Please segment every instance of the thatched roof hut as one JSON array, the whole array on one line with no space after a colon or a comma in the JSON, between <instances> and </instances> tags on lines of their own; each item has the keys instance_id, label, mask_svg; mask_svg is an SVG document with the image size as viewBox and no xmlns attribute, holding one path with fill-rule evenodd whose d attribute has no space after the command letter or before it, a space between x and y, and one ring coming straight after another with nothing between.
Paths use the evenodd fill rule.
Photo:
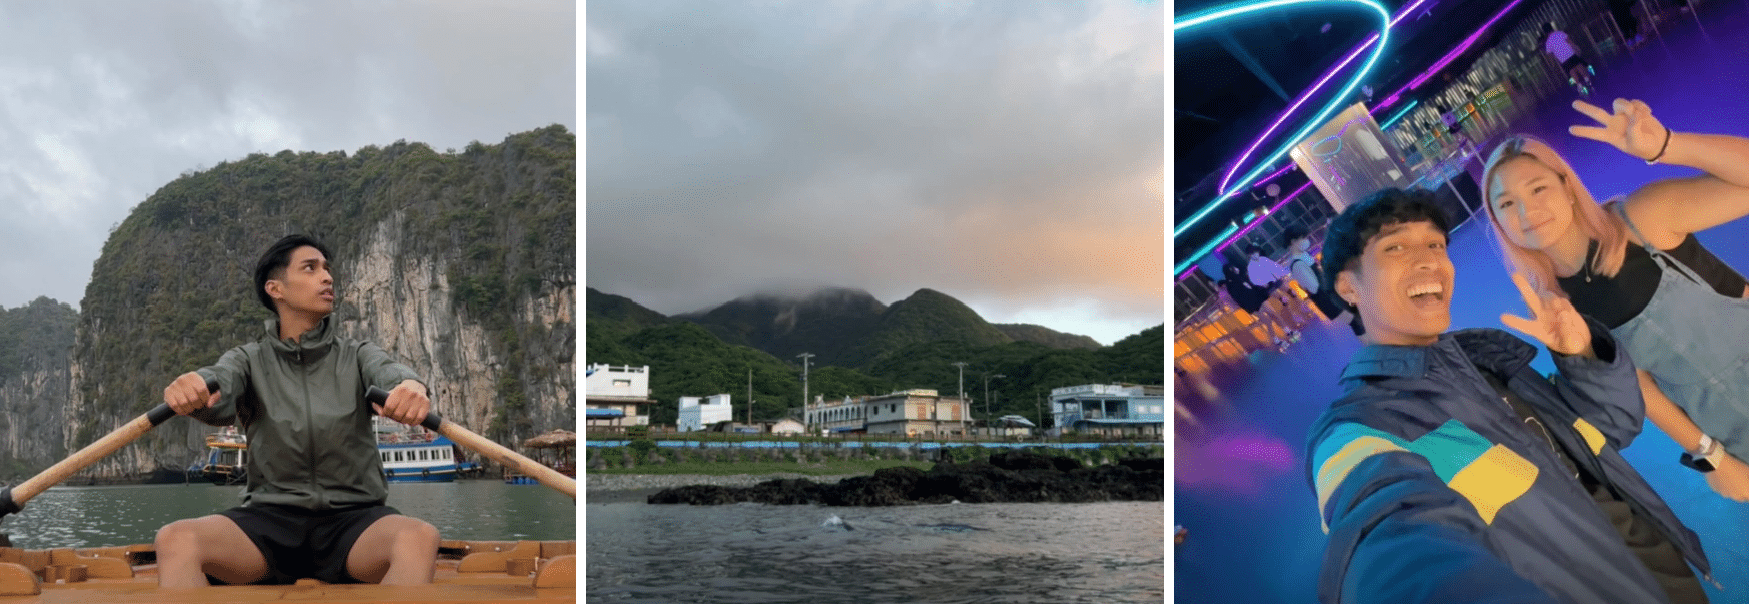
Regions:
<instances>
[{"instance_id":1,"label":"thatched roof hut","mask_svg":"<svg viewBox=\"0 0 1750 605\"><path fill-rule=\"evenodd\" d=\"M556 429L526 440L522 444L523 448L537 449L560 448L574 448L577 442L576 434L572 431L561 429Z\"/></svg>"}]
</instances>

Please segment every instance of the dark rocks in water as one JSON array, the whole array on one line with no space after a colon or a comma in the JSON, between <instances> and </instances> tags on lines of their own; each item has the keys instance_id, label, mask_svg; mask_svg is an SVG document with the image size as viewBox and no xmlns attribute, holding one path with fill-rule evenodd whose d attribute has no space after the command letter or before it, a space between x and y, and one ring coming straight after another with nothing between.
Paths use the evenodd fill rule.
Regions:
<instances>
[{"instance_id":1,"label":"dark rocks in water","mask_svg":"<svg viewBox=\"0 0 1750 605\"><path fill-rule=\"evenodd\" d=\"M895 467L878 470L873 475L845 479L835 484L822 484L804 479L779 479L744 488L698 485L666 489L646 498L649 504L690 504L709 505L748 502L771 504L816 504L832 506L885 506L911 504L1041 502L1164 501L1164 460L1159 458L1124 460L1116 464L1089 468L1072 459L1023 450L994 454L989 460L957 464L943 461L927 472L911 467Z\"/></svg>"}]
</instances>

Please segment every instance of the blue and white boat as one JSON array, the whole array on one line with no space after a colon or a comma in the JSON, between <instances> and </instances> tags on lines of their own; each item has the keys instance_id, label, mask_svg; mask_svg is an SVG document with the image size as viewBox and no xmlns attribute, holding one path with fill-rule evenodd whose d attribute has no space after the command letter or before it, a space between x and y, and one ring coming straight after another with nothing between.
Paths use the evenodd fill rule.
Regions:
<instances>
[{"instance_id":1,"label":"blue and white boat","mask_svg":"<svg viewBox=\"0 0 1750 605\"><path fill-rule=\"evenodd\" d=\"M459 474L480 470L479 464L464 459L453 441L444 436L435 434L421 427L401 425L378 417L375 421L378 449L386 479L391 482L453 482Z\"/></svg>"}]
</instances>

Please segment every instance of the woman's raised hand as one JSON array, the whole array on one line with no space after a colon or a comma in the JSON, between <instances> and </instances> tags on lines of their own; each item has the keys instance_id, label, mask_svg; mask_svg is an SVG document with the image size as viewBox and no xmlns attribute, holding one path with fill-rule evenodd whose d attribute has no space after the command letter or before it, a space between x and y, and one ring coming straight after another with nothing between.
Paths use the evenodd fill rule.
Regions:
<instances>
[{"instance_id":1,"label":"woman's raised hand","mask_svg":"<svg viewBox=\"0 0 1750 605\"><path fill-rule=\"evenodd\" d=\"M1573 135L1607 143L1628 154L1643 160L1651 159L1660 155L1668 136L1666 127L1655 118L1647 104L1639 100L1627 100L1619 98L1613 102L1613 112L1608 112L1602 108L1577 100L1571 105L1603 126L1571 126L1568 131Z\"/></svg>"},{"instance_id":2,"label":"woman's raised hand","mask_svg":"<svg viewBox=\"0 0 1750 605\"><path fill-rule=\"evenodd\" d=\"M1501 314L1500 319L1507 326L1534 338L1555 352L1567 355L1592 356L1591 334L1584 318L1566 299L1535 290L1523 274L1516 272L1511 277L1532 315L1529 319L1506 313Z\"/></svg>"}]
</instances>

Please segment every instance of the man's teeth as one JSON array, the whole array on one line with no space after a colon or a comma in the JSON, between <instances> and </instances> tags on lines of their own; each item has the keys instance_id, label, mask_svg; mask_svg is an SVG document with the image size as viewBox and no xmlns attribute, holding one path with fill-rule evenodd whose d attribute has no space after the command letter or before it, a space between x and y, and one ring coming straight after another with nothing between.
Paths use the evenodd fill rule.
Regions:
<instances>
[{"instance_id":1,"label":"man's teeth","mask_svg":"<svg viewBox=\"0 0 1750 605\"><path fill-rule=\"evenodd\" d=\"M1443 293L1443 287L1439 284L1424 284L1410 288L1408 295L1411 297L1427 294L1439 294Z\"/></svg>"}]
</instances>

